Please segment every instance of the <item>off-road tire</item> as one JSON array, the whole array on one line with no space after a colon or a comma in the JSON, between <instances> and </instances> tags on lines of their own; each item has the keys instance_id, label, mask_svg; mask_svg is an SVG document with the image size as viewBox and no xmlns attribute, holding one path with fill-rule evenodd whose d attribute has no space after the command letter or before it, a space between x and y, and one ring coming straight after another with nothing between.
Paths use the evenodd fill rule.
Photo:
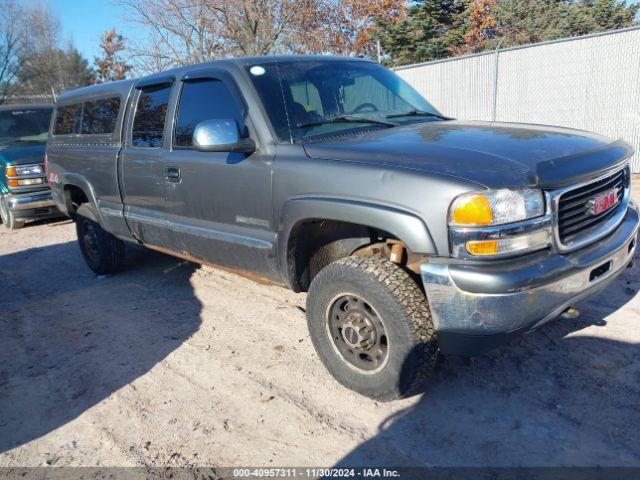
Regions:
<instances>
[{"instance_id":1,"label":"off-road tire","mask_svg":"<svg viewBox=\"0 0 640 480\"><path fill-rule=\"evenodd\" d=\"M98 223L92 220L94 216L90 208L85 205L81 205L78 209L75 216L76 230L80 249L87 264L96 274L101 275L113 274L120 270L123 266L125 262L125 246L124 242L103 229ZM85 240L85 236L90 229L95 239L93 251L90 251Z\"/></svg>"},{"instance_id":2,"label":"off-road tire","mask_svg":"<svg viewBox=\"0 0 640 480\"><path fill-rule=\"evenodd\" d=\"M426 297L413 278L400 267L381 257L360 257L354 256L338 260L325 267L314 279L310 287L307 299L307 320L311 338L320 359L331 374L344 386L371 398L386 401L419 393L421 387L434 369L438 351L434 329ZM352 367L339 353L327 327L330 303L344 291L360 297L374 309L382 320L388 337L388 359L380 371L364 373Z\"/></svg>"},{"instance_id":3,"label":"off-road tire","mask_svg":"<svg viewBox=\"0 0 640 480\"><path fill-rule=\"evenodd\" d=\"M22 228L26 225L24 220L17 220L14 215L9 209L5 197L0 196L0 219L2 223L6 228L10 230L14 230Z\"/></svg>"}]
</instances>

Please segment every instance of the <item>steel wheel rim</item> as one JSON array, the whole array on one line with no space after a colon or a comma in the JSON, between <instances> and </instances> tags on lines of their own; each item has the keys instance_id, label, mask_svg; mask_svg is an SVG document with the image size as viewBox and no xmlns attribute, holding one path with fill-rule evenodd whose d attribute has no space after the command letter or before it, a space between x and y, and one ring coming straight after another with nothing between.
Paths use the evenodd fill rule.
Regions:
<instances>
[{"instance_id":1,"label":"steel wheel rim","mask_svg":"<svg viewBox=\"0 0 640 480\"><path fill-rule=\"evenodd\" d=\"M388 333L381 317L371 305L358 295L350 293L342 293L337 295L329 302L326 314L326 330L332 345L340 359L350 368L364 374L370 375L380 372L387 364L389 357L389 340Z\"/></svg>"},{"instance_id":2,"label":"steel wheel rim","mask_svg":"<svg viewBox=\"0 0 640 480\"><path fill-rule=\"evenodd\" d=\"M98 239L96 229L94 224L86 220L83 224L83 236L82 240L85 250L85 251L91 260L97 262L100 260L100 256L98 243Z\"/></svg>"}]
</instances>

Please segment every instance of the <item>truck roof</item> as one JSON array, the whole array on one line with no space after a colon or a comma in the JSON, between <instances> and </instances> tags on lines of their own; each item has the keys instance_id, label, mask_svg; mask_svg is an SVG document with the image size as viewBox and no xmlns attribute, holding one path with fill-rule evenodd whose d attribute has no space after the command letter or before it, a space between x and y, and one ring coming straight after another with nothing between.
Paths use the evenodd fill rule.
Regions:
<instances>
[{"instance_id":1,"label":"truck roof","mask_svg":"<svg viewBox=\"0 0 640 480\"><path fill-rule=\"evenodd\" d=\"M80 98L83 100L89 99L93 97L120 96L125 98L136 80L131 79L129 80L125 80L113 81L84 87L68 91L59 95L57 99L56 105L71 103L78 100Z\"/></svg>"},{"instance_id":2,"label":"truck roof","mask_svg":"<svg viewBox=\"0 0 640 480\"><path fill-rule=\"evenodd\" d=\"M323 61L327 62L346 61L356 61L371 62L371 60L354 57L319 55L281 55L277 56L265 56L243 57L216 60L207 62L174 68L138 78L102 83L72 90L59 95L57 104L70 103L82 96L82 100L92 97L101 97L112 95L126 96L134 84L141 80L148 81L155 79L161 79L169 75L177 75L194 69L208 66L215 67L227 67L233 65L243 67L250 64L273 62L308 61Z\"/></svg>"}]
</instances>

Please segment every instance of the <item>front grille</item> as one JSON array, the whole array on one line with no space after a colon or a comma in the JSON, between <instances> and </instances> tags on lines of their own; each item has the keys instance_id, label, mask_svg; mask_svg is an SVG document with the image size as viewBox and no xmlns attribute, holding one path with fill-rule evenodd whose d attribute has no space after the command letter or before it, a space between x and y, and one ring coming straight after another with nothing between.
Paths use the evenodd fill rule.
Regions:
<instances>
[{"instance_id":1,"label":"front grille","mask_svg":"<svg viewBox=\"0 0 640 480\"><path fill-rule=\"evenodd\" d=\"M568 191L560 196L558 204L558 230L560 241L564 243L578 237L587 230L598 226L614 215L621 206L624 190L628 185L629 181L626 168L596 181ZM590 210L590 200L597 196L612 191L615 187L618 191L617 196L618 202L615 206L597 215L591 215Z\"/></svg>"}]
</instances>

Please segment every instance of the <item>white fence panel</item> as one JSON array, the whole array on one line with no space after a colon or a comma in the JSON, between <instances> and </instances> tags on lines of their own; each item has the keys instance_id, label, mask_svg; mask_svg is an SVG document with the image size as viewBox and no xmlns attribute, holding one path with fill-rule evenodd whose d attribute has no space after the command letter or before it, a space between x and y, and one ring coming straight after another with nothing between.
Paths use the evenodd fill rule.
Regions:
<instances>
[{"instance_id":1,"label":"white fence panel","mask_svg":"<svg viewBox=\"0 0 640 480\"><path fill-rule=\"evenodd\" d=\"M444 113L454 115L458 118L491 120L491 114L490 107L494 101L493 80L495 68L495 61L492 55L482 55L430 64L426 66L399 70L396 72L421 93L435 106Z\"/></svg>"},{"instance_id":2,"label":"white fence panel","mask_svg":"<svg viewBox=\"0 0 640 480\"><path fill-rule=\"evenodd\" d=\"M593 131L614 138L623 138L634 146L637 152L632 159L632 170L640 174L640 29L630 29L609 33L563 40L399 68L396 72L418 90L441 111L456 118L521 122L557 125Z\"/></svg>"}]
</instances>

